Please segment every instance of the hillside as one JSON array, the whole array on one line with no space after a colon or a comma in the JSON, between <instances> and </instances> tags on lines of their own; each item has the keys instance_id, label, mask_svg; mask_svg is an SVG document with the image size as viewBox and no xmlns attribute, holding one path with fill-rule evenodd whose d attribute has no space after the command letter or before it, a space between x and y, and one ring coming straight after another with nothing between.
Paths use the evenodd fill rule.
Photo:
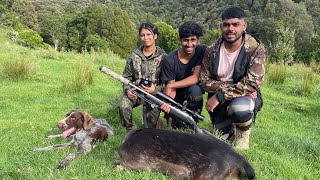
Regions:
<instances>
[{"instance_id":1,"label":"hillside","mask_svg":"<svg viewBox=\"0 0 320 180\"><path fill-rule=\"evenodd\" d=\"M51 45L57 50L77 51L81 53L83 49L110 50L124 58L137 45L137 37L136 30L141 22L148 21L165 24L157 28L162 32L167 32L169 29L173 36L177 36L176 29L183 23L190 20L197 22L204 27L204 35L201 39L204 44L211 44L217 36L221 20L221 14L227 7L236 6L244 9L245 19L248 24L246 31L258 37L265 45L270 56L270 62L283 62L287 63L291 61L308 64L312 61L320 62L319 41L320 23L320 8L319 0L270 0L248 1L236 0L232 1L210 0L185 0L181 1L147 0L101 0L97 1L87 0L70 0L56 1L46 0L42 1L36 0L14 0L10 1L0 1L0 24L14 28L13 36L26 45L36 47ZM175 49L171 44L176 43L176 38L159 35L159 47L168 46L167 53ZM36 37L30 38L31 34Z\"/></svg>"},{"instance_id":2,"label":"hillside","mask_svg":"<svg viewBox=\"0 0 320 180\"><path fill-rule=\"evenodd\" d=\"M98 69L102 64L118 73L122 72L125 61L110 52L104 53L81 54L70 52L55 52L44 50L36 50L18 46L3 34L8 30L1 28L0 41L0 133L0 144L1 148L0 165L0 178L5 179L128 179L171 179L161 174L144 171L139 172L126 170L119 170L113 165L117 157L116 150L124 138L125 130L121 125L117 109L117 104L121 95L121 84L102 73ZM320 95L319 74L316 77L312 93L309 97L298 96L294 92L295 88L300 81L299 72L303 67L296 65L287 68L288 77L282 86L276 86L269 83L268 78L262 89L264 100L264 105L262 110L258 115L256 122L252 129L251 150L239 152L253 165L257 175L257 179L312 179L316 180L320 178L320 125L319 121L320 113L320 106L318 102ZM56 164L75 149L40 152L32 152L33 148L65 142L64 140L44 140L45 136L58 133L58 131L49 132L47 128L52 127L70 110L75 108L79 108L87 112L95 118L105 118L114 127L115 135L106 142L97 144L95 149L90 153L77 159L65 170L56 170ZM36 68L31 75L21 79L10 79L3 73L3 69L10 61L26 61L34 64ZM66 84L74 83L77 73L83 66L92 67L92 83L75 92L68 90ZM204 111L206 118L204 122L200 122L201 127L212 130L208 114ZM134 115L135 122L141 127L141 109L136 109ZM267 71L269 77L271 71ZM273 68L270 64L268 67Z\"/></svg>"}]
</instances>

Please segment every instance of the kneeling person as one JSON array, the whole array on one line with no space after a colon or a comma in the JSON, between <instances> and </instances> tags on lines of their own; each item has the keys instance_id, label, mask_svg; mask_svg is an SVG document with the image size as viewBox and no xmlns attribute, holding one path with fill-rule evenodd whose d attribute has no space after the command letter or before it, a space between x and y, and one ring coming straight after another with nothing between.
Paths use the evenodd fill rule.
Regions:
<instances>
[{"instance_id":1,"label":"kneeling person","mask_svg":"<svg viewBox=\"0 0 320 180\"><path fill-rule=\"evenodd\" d=\"M179 27L179 40L181 48L170 53L163 61L161 74L160 78L166 85L164 92L166 94L173 98L177 102L183 105L186 100L187 104L186 107L196 112L201 113L203 102L203 92L202 88L198 85L202 60L203 59L206 47L205 45L199 45L199 39L202 34L202 27L198 24L192 21L188 21ZM172 118L172 124L173 128L185 129L186 128L190 128L184 124L180 120L175 117L170 115ZM164 111L169 112L167 104L161 107Z\"/></svg>"},{"instance_id":2,"label":"kneeling person","mask_svg":"<svg viewBox=\"0 0 320 180\"><path fill-rule=\"evenodd\" d=\"M140 39L142 46L134 50L129 57L126 63L123 75L126 78L137 85L139 85L142 78L147 78L152 81L150 87L146 86L141 86L143 90L153 95L160 87L158 81L160 74L161 68L160 64L162 59L166 54L160 47L156 46L155 42L158 37L159 33L155 25L149 23L142 23L139 28L139 33ZM132 120L132 114L133 108L138 106L142 104L142 100L131 92L135 90L128 85L123 86L124 95L120 102L119 107L120 114L123 126L129 131L136 128ZM144 120L144 127L155 128L160 111L159 108L152 108L148 103L144 104L146 109L144 112L146 117Z\"/></svg>"}]
</instances>

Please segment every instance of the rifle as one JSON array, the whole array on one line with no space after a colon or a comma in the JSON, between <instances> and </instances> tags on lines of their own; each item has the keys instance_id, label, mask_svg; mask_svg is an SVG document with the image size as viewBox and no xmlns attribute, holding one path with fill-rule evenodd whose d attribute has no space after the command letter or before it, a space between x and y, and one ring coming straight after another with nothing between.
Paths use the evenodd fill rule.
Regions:
<instances>
[{"instance_id":1,"label":"rifle","mask_svg":"<svg viewBox=\"0 0 320 180\"><path fill-rule=\"evenodd\" d=\"M146 92L145 91L129 81L129 80L121 76L107 68L103 66L102 65L99 69L100 71L105 73L111 77L119 81L136 89L133 93L146 102L150 104L152 108L159 107L165 103L164 101ZM170 110L169 114L173 114L174 115L182 121L187 124L191 126L197 134L206 134L210 135L212 134L208 131L204 129L199 128L192 116L191 116L187 113L179 109L174 106L169 105L170 109Z\"/></svg>"},{"instance_id":2,"label":"rifle","mask_svg":"<svg viewBox=\"0 0 320 180\"><path fill-rule=\"evenodd\" d=\"M185 106L175 101L169 96L161 92L157 92L156 95L156 97L160 97L159 98L164 100L166 102L172 104L182 110L185 111L192 116L195 120L199 120L203 121L204 120L204 116L203 116L196 111L194 111L185 107Z\"/></svg>"}]
</instances>

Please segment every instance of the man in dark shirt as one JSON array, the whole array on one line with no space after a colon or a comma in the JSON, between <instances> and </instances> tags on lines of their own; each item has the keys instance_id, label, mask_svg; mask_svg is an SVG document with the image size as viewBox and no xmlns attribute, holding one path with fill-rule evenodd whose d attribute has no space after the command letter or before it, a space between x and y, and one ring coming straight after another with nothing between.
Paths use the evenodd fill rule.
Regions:
<instances>
[{"instance_id":1,"label":"man in dark shirt","mask_svg":"<svg viewBox=\"0 0 320 180\"><path fill-rule=\"evenodd\" d=\"M164 93L168 95L181 104L187 101L186 107L192 110L200 113L202 109L203 101L202 94L203 96L203 91L198 84L199 82L200 70L206 47L205 45L199 45L199 39L202 34L202 27L198 24L192 21L188 21L179 27L179 41L181 45L181 48L174 51L169 54L163 61L161 74L160 78L166 85ZM188 128L188 126L186 126L180 121L175 117L172 116L172 124L173 128L177 128L181 129ZM161 107L165 112L169 112L170 110L167 104L166 104Z\"/></svg>"}]
</instances>

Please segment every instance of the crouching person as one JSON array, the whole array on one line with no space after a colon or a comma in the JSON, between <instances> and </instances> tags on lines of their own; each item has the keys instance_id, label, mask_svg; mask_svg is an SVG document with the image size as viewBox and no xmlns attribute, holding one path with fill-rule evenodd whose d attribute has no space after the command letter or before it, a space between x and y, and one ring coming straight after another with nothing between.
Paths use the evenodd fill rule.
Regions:
<instances>
[{"instance_id":1,"label":"crouching person","mask_svg":"<svg viewBox=\"0 0 320 180\"><path fill-rule=\"evenodd\" d=\"M212 122L215 128L222 133L221 138L230 141L234 140L235 147L241 149L249 149L249 141L250 129L258 111L262 106L262 101L260 88L264 81L265 73L265 49L262 43L254 36L246 32L247 24L245 20L244 11L236 7L226 9L222 14L222 21L220 27L222 37L216 40L213 45L207 48L200 74L200 84L205 91L208 92L208 99L206 105L206 109L209 113Z\"/></svg>"},{"instance_id":2,"label":"crouching person","mask_svg":"<svg viewBox=\"0 0 320 180\"><path fill-rule=\"evenodd\" d=\"M189 21L182 24L179 28L179 42L182 47L172 52L163 60L162 65L162 69L160 78L162 82L166 84L164 91L164 93L173 98L177 102L181 104L186 104L187 108L200 114L202 110L203 102L203 95L204 91L199 85L199 80L200 72L202 61L206 47L205 45L200 45L199 40L203 33L202 28L200 25L192 21ZM175 116L166 114L166 119L172 119L172 127L175 129L190 129L189 125L185 124ZM168 105L169 104L165 104L160 108L166 112L170 112Z\"/></svg>"},{"instance_id":3,"label":"crouching person","mask_svg":"<svg viewBox=\"0 0 320 180\"><path fill-rule=\"evenodd\" d=\"M142 46L134 50L130 55L126 63L123 75L123 77L138 85L145 91L151 94L156 94L154 93L162 88L158 84L161 68L160 64L162 59L166 54L160 47L156 46L156 40L158 37L159 33L155 25L151 23L147 22L148 23L142 23L139 28L139 35ZM119 107L120 114L123 126L129 131L136 128L135 124L133 122L132 118L132 114L133 108L143 104L144 112L144 127L155 128L160 112L159 108L152 108L150 104L143 102L143 100L138 97L132 92L135 90L128 85L124 85L123 88L124 95L120 102ZM149 81L148 85L144 85L140 83L141 79L145 79Z\"/></svg>"}]
</instances>

